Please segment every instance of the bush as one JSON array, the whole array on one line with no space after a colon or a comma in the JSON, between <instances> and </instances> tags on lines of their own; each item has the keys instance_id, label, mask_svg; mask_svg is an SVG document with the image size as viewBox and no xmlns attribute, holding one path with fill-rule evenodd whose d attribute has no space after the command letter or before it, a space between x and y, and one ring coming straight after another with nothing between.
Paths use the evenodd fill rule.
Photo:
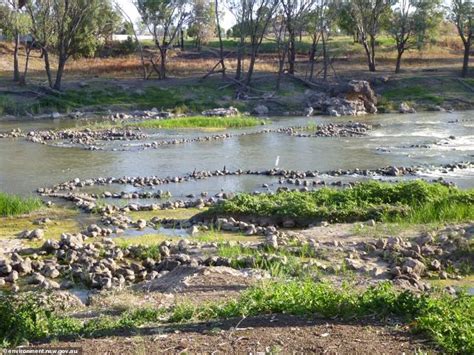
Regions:
<instances>
[{"instance_id":1,"label":"bush","mask_svg":"<svg viewBox=\"0 0 474 355\"><path fill-rule=\"evenodd\" d=\"M474 211L471 207L474 202L474 190L463 191L440 184L431 184L418 180L393 184L373 181L358 184L351 188L342 189L324 188L310 192L286 191L274 194L264 194L258 195L240 194L233 198L211 208L207 213L214 215L240 215L281 218L293 218L299 220L326 220L332 222L351 222L371 219L392 221L404 219L414 223L419 221L423 223L448 220L464 220L474 218Z\"/></svg>"},{"instance_id":2,"label":"bush","mask_svg":"<svg viewBox=\"0 0 474 355\"><path fill-rule=\"evenodd\" d=\"M425 294L419 296L408 291L398 292L388 283L383 283L362 292L352 290L346 287L338 288L326 283L318 283L311 280L301 281L269 282L251 289L242 295L238 300L230 301L222 305L212 304L200 307L186 306L177 307L171 317L172 321L206 320L260 315L265 314L280 313L311 316L315 314L330 318L336 317L350 319L377 316L381 318L392 316L403 317L405 321L410 322L414 331L423 333L434 340L447 352L469 354L474 353L474 297L464 294L454 297L447 295L443 295L436 297Z\"/></svg>"},{"instance_id":3,"label":"bush","mask_svg":"<svg viewBox=\"0 0 474 355\"><path fill-rule=\"evenodd\" d=\"M50 306L40 303L30 294L20 296L4 295L0 296L0 344L5 347L16 346L24 342L37 340L49 337L55 337L76 332L80 329L80 322L69 318L60 318L55 314Z\"/></svg>"}]
</instances>

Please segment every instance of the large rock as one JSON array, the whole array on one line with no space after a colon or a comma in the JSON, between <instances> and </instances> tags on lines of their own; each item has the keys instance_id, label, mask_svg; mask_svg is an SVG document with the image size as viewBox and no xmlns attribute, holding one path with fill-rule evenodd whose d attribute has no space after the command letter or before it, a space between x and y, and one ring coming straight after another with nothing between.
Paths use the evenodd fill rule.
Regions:
<instances>
[{"instance_id":1,"label":"large rock","mask_svg":"<svg viewBox=\"0 0 474 355\"><path fill-rule=\"evenodd\" d=\"M407 114L410 113L416 113L416 111L413 107L409 106L406 102L401 102L399 108L399 113Z\"/></svg>"},{"instance_id":2,"label":"large rock","mask_svg":"<svg viewBox=\"0 0 474 355\"><path fill-rule=\"evenodd\" d=\"M330 96L325 93L319 92L315 93L313 92L308 95L308 106L326 113L332 116L357 116L367 114L373 114L377 112L377 98L375 93L367 81L359 80L352 80L347 84L333 89Z\"/></svg>"},{"instance_id":3,"label":"large rock","mask_svg":"<svg viewBox=\"0 0 474 355\"><path fill-rule=\"evenodd\" d=\"M252 112L253 113L257 115L267 115L269 112L269 110L267 106L260 104L255 107Z\"/></svg>"}]
</instances>

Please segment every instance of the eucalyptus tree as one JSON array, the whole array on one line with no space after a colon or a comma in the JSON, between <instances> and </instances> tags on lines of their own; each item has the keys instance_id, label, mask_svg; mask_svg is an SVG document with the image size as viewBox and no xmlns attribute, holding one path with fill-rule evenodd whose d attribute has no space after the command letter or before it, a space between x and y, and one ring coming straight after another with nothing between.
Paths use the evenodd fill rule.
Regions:
<instances>
[{"instance_id":1,"label":"eucalyptus tree","mask_svg":"<svg viewBox=\"0 0 474 355\"><path fill-rule=\"evenodd\" d=\"M313 80L316 61L316 56L319 47L321 48L319 57L322 57L322 66L323 80L327 80L328 70L331 63L330 54L328 46L329 39L338 19L340 12L340 2L336 0L316 0L312 11L307 15L306 26L306 30L309 34L311 38L311 47L309 55L310 69L309 80Z\"/></svg>"},{"instance_id":2,"label":"eucalyptus tree","mask_svg":"<svg viewBox=\"0 0 474 355\"><path fill-rule=\"evenodd\" d=\"M13 80L17 82L21 80L19 65L19 55L20 39L22 35L27 35L29 27L29 17L25 14L23 9L24 5L23 1L13 0L0 0L0 27L5 35L14 40L13 61Z\"/></svg>"},{"instance_id":3,"label":"eucalyptus tree","mask_svg":"<svg viewBox=\"0 0 474 355\"><path fill-rule=\"evenodd\" d=\"M390 20L387 24L387 31L394 39L396 43L397 55L395 73L399 73L401 66L401 60L405 51L415 47L420 48L432 37L436 28L439 24L442 18L442 13L440 10L440 0L397 0L392 9Z\"/></svg>"},{"instance_id":4,"label":"eucalyptus tree","mask_svg":"<svg viewBox=\"0 0 474 355\"><path fill-rule=\"evenodd\" d=\"M247 14L247 22L248 34L250 45L250 60L245 81L247 85L249 85L253 74L256 60L259 50L270 23L280 0L248 0L245 1L247 8L246 12Z\"/></svg>"},{"instance_id":5,"label":"eucalyptus tree","mask_svg":"<svg viewBox=\"0 0 474 355\"><path fill-rule=\"evenodd\" d=\"M215 5L212 1L208 0L192 0L192 14L187 33L190 37L194 38L195 44L198 50L201 50L202 44L207 44L214 35L216 31Z\"/></svg>"},{"instance_id":6,"label":"eucalyptus tree","mask_svg":"<svg viewBox=\"0 0 474 355\"><path fill-rule=\"evenodd\" d=\"M449 18L454 24L463 43L464 49L463 65L461 74L463 78L468 75L469 65L470 52L473 38L474 34L474 5L472 0L452 0Z\"/></svg>"},{"instance_id":7,"label":"eucalyptus tree","mask_svg":"<svg viewBox=\"0 0 474 355\"><path fill-rule=\"evenodd\" d=\"M297 56L296 37L299 32L300 34L302 29L305 25L305 22L307 18L307 14L312 10L316 0L281 0L281 4L285 18L288 34L288 61L289 65L288 70L289 74L295 74L296 54Z\"/></svg>"},{"instance_id":8,"label":"eucalyptus tree","mask_svg":"<svg viewBox=\"0 0 474 355\"><path fill-rule=\"evenodd\" d=\"M110 1L98 0L28 0L25 6L31 22L31 34L37 45L42 49L42 53L45 64L45 69L50 87L56 90L61 90L62 80L66 63L71 56L91 55L99 43L100 37L104 35L108 24L106 20L112 8ZM50 57L51 53L57 56L57 64L55 78L53 82Z\"/></svg>"},{"instance_id":9,"label":"eucalyptus tree","mask_svg":"<svg viewBox=\"0 0 474 355\"><path fill-rule=\"evenodd\" d=\"M352 12L359 37L359 41L363 46L366 54L369 71L374 72L376 71L376 40L382 29L384 21L389 14L391 6L394 0L351 0Z\"/></svg>"},{"instance_id":10,"label":"eucalyptus tree","mask_svg":"<svg viewBox=\"0 0 474 355\"><path fill-rule=\"evenodd\" d=\"M160 67L156 68L160 79L165 79L167 75L167 60L168 52L185 24L190 19L190 13L187 0L137 0L136 5L143 21L146 25L153 36L154 42L160 53Z\"/></svg>"}]
</instances>

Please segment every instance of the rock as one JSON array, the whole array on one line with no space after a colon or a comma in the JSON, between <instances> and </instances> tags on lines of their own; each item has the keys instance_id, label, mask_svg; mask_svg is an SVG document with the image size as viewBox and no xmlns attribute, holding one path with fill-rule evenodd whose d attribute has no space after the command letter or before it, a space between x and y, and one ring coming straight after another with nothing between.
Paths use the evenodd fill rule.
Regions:
<instances>
[{"instance_id":1,"label":"rock","mask_svg":"<svg viewBox=\"0 0 474 355\"><path fill-rule=\"evenodd\" d=\"M440 279L444 279L442 280L448 279L448 275L446 271L441 271L439 274Z\"/></svg>"},{"instance_id":2,"label":"rock","mask_svg":"<svg viewBox=\"0 0 474 355\"><path fill-rule=\"evenodd\" d=\"M192 236L197 236L195 235L199 234L199 228L195 225L194 225L188 229L187 232Z\"/></svg>"},{"instance_id":3,"label":"rock","mask_svg":"<svg viewBox=\"0 0 474 355\"><path fill-rule=\"evenodd\" d=\"M251 112L257 115L266 115L270 112L269 111L268 107L262 104L255 106L254 108Z\"/></svg>"},{"instance_id":4,"label":"rock","mask_svg":"<svg viewBox=\"0 0 474 355\"><path fill-rule=\"evenodd\" d=\"M406 114L412 113L416 113L416 110L412 107L411 107L405 102L401 102L399 108L399 113Z\"/></svg>"},{"instance_id":5,"label":"rock","mask_svg":"<svg viewBox=\"0 0 474 355\"><path fill-rule=\"evenodd\" d=\"M276 235L275 234L271 234L266 237L265 244L268 247L274 249L278 249L278 239Z\"/></svg>"},{"instance_id":6,"label":"rock","mask_svg":"<svg viewBox=\"0 0 474 355\"><path fill-rule=\"evenodd\" d=\"M409 274L414 274L420 276L422 276L425 270L425 265L420 261L410 257L406 258L403 264L402 269L403 272Z\"/></svg>"},{"instance_id":7,"label":"rock","mask_svg":"<svg viewBox=\"0 0 474 355\"><path fill-rule=\"evenodd\" d=\"M53 112L52 114L51 112L51 118L54 119L58 119L62 117L62 115L61 114L57 112Z\"/></svg>"},{"instance_id":8,"label":"rock","mask_svg":"<svg viewBox=\"0 0 474 355\"><path fill-rule=\"evenodd\" d=\"M6 278L5 280L10 283L15 283L19 278L19 273L15 270L13 270Z\"/></svg>"},{"instance_id":9,"label":"rock","mask_svg":"<svg viewBox=\"0 0 474 355\"><path fill-rule=\"evenodd\" d=\"M138 229L142 229L146 228L147 224L146 220L141 219L137 220L136 225L136 226Z\"/></svg>"},{"instance_id":10,"label":"rock","mask_svg":"<svg viewBox=\"0 0 474 355\"><path fill-rule=\"evenodd\" d=\"M6 282L4 278L0 278L0 287L1 287L5 286Z\"/></svg>"},{"instance_id":11,"label":"rock","mask_svg":"<svg viewBox=\"0 0 474 355\"><path fill-rule=\"evenodd\" d=\"M437 271L441 269L441 264L439 260L435 259L430 263L430 268L433 270Z\"/></svg>"},{"instance_id":12,"label":"rock","mask_svg":"<svg viewBox=\"0 0 474 355\"><path fill-rule=\"evenodd\" d=\"M219 108L208 110L202 112L202 115L207 116L229 117L241 115L238 109L232 106L228 108Z\"/></svg>"},{"instance_id":13,"label":"rock","mask_svg":"<svg viewBox=\"0 0 474 355\"><path fill-rule=\"evenodd\" d=\"M372 219L370 220L369 220L366 222L365 223L366 226L374 227L376 225L376 221Z\"/></svg>"}]
</instances>

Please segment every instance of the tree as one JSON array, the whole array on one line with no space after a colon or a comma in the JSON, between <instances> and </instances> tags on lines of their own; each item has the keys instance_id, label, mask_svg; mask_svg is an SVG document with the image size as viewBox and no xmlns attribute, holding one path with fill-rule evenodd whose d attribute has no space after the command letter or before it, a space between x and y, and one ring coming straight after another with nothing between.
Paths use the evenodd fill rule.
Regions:
<instances>
[{"instance_id":1,"label":"tree","mask_svg":"<svg viewBox=\"0 0 474 355\"><path fill-rule=\"evenodd\" d=\"M62 79L67 60L72 56L76 56L94 52L104 31L107 10L112 8L109 1L97 0L29 0L26 5L26 9L31 21L31 33L36 43L41 47L45 65L45 69L50 87L56 90L61 90ZM58 63L54 83L52 76L50 58L50 53L56 54Z\"/></svg>"},{"instance_id":2,"label":"tree","mask_svg":"<svg viewBox=\"0 0 474 355\"><path fill-rule=\"evenodd\" d=\"M246 9L248 28L248 34L250 42L250 62L246 77L246 84L249 85L254 71L255 64L259 49L267 30L268 26L278 4L278 0L246 0L247 11Z\"/></svg>"},{"instance_id":3,"label":"tree","mask_svg":"<svg viewBox=\"0 0 474 355\"><path fill-rule=\"evenodd\" d=\"M432 35L434 30L441 20L441 13L438 9L440 5L439 0L397 0L397 2L392 10L388 26L388 33L396 40L397 57L395 73L400 73L401 61L403 55L406 50L416 47L421 48Z\"/></svg>"},{"instance_id":4,"label":"tree","mask_svg":"<svg viewBox=\"0 0 474 355\"><path fill-rule=\"evenodd\" d=\"M296 45L296 37L298 33L301 33L304 26L307 13L310 12L314 3L314 0L281 0L281 4L282 6L288 33L288 58L289 66L288 70L289 74L294 74L295 70L296 56L297 52Z\"/></svg>"},{"instance_id":5,"label":"tree","mask_svg":"<svg viewBox=\"0 0 474 355\"><path fill-rule=\"evenodd\" d=\"M216 26L214 14L215 12L215 7L213 3L208 0L193 0L193 13L187 33L190 37L194 38L196 47L200 51L203 44L207 44L214 35L216 31Z\"/></svg>"},{"instance_id":6,"label":"tree","mask_svg":"<svg viewBox=\"0 0 474 355\"><path fill-rule=\"evenodd\" d=\"M143 21L147 26L154 39L155 44L160 53L160 69L156 68L160 79L165 79L167 74L166 72L167 66L167 58L168 52L190 15L186 8L187 0L138 0L136 4Z\"/></svg>"},{"instance_id":7,"label":"tree","mask_svg":"<svg viewBox=\"0 0 474 355\"><path fill-rule=\"evenodd\" d=\"M339 13L339 7L337 2L333 0L316 0L315 2L314 9L307 15L306 26L306 30L310 35L312 40L310 54L309 56L310 68L309 80L313 80L314 74L314 69L316 62L316 56L319 43L321 48L322 63L323 81L327 80L329 66L331 65L331 61L328 46L328 42L335 23Z\"/></svg>"},{"instance_id":8,"label":"tree","mask_svg":"<svg viewBox=\"0 0 474 355\"><path fill-rule=\"evenodd\" d=\"M383 21L389 13L392 0L352 0L352 11L359 36L359 41L363 46L366 53L369 71L374 72L376 71L375 51L376 51L376 39L381 30Z\"/></svg>"},{"instance_id":9,"label":"tree","mask_svg":"<svg viewBox=\"0 0 474 355\"><path fill-rule=\"evenodd\" d=\"M461 75L463 77L467 77L468 73L469 62L470 52L472 41L474 34L474 6L472 0L453 0L450 13L449 18L454 24L463 43L464 49L463 65Z\"/></svg>"},{"instance_id":10,"label":"tree","mask_svg":"<svg viewBox=\"0 0 474 355\"><path fill-rule=\"evenodd\" d=\"M20 36L28 34L28 26L29 28L28 16L22 11L23 3L17 0L0 0L0 27L6 35L14 40L13 62L14 66L13 71L13 81L19 82L21 78L19 67L19 58L18 58L20 42Z\"/></svg>"}]
</instances>

